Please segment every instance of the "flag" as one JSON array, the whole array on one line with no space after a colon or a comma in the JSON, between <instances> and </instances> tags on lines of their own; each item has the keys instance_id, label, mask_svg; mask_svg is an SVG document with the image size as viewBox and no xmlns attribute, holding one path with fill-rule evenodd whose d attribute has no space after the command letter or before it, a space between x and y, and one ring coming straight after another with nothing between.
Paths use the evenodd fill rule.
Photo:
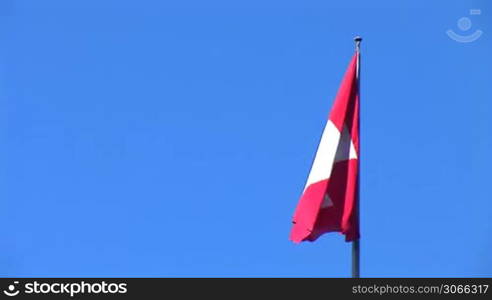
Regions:
<instances>
[{"instance_id":1,"label":"flag","mask_svg":"<svg viewBox=\"0 0 492 300\"><path fill-rule=\"evenodd\" d=\"M358 201L359 151L359 114L358 67L359 55L357 51L352 58L345 74L334 102L325 127L305 186L294 214L293 225L290 236L291 240L297 243L303 241L313 241L323 234L329 232L340 232L345 235L346 242L359 239Z\"/></svg>"}]
</instances>

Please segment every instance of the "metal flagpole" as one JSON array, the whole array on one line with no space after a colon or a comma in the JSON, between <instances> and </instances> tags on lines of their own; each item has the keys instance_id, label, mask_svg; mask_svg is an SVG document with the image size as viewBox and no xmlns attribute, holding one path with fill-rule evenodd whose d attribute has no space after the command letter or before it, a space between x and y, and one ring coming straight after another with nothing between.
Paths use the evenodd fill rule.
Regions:
<instances>
[{"instance_id":1,"label":"metal flagpole","mask_svg":"<svg viewBox=\"0 0 492 300\"><path fill-rule=\"evenodd\" d=\"M352 278L360 278L360 239L352 241ZM359 80L360 70L360 44L362 40L361 36L356 36L354 39L356 47L357 56L356 69L356 76L357 92L360 100ZM357 196L356 217L359 222L359 210L360 204L359 206L360 198L360 158L359 161L359 168L358 172L359 172L357 179L357 190L356 192ZM359 121L360 119L360 107L359 109ZM360 157L360 147L359 149L359 159ZM358 126L360 127L360 122L359 122ZM360 128L359 130L359 137L360 135Z\"/></svg>"}]
</instances>

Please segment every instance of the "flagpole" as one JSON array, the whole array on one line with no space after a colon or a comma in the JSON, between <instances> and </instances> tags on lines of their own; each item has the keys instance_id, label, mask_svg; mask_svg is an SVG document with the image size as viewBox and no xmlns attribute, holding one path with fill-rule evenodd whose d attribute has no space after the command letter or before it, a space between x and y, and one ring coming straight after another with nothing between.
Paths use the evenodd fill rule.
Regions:
<instances>
[{"instance_id":1,"label":"flagpole","mask_svg":"<svg viewBox=\"0 0 492 300\"><path fill-rule=\"evenodd\" d=\"M352 241L352 278L360 278L360 239ZM360 44L362 39L359 35L354 38L356 49L357 54L356 71L356 76L357 92L360 93L359 86L360 62ZM360 217L359 219L360 185L360 159L359 161L359 174L357 178L357 197L356 218L358 219L357 223L359 223ZM360 115L360 107L359 109L359 117ZM360 123L357 125L360 126ZM360 154L360 148L359 151Z\"/></svg>"}]
</instances>

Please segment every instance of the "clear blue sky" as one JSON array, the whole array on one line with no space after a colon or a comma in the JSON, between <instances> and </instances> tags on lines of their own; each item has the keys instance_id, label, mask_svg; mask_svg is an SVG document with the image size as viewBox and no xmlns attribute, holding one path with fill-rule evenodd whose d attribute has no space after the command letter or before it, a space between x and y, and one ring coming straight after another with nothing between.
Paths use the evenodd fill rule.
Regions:
<instances>
[{"instance_id":1,"label":"clear blue sky","mask_svg":"<svg viewBox=\"0 0 492 300\"><path fill-rule=\"evenodd\" d=\"M362 276L492 276L492 194L490 189L492 160L491 1L329 1L121 1L4 0L0 2L0 233L0 276L350 276L350 246L338 232L326 235L316 242L293 245L288 239L292 216L329 109L353 51L353 36L362 35L362 169L361 186ZM484 35L472 43L459 43L446 36L448 28L465 36L481 29ZM467 16L473 24L466 32L458 29L457 20ZM470 15L470 9L481 9L481 15Z\"/></svg>"}]
</instances>

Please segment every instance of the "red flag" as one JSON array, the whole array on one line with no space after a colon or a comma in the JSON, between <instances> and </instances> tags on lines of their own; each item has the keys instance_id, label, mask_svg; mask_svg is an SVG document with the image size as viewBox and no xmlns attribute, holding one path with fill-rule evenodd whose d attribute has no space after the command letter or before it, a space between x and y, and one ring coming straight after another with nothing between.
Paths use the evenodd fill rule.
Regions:
<instances>
[{"instance_id":1,"label":"red flag","mask_svg":"<svg viewBox=\"0 0 492 300\"><path fill-rule=\"evenodd\" d=\"M340 232L345 235L347 242L359 239L358 204L359 142L359 96L357 74L358 55L357 51L351 61L343 79L325 127L305 186L294 215L293 226L290 236L291 240L297 243L303 241L313 241L326 232Z\"/></svg>"}]
</instances>

